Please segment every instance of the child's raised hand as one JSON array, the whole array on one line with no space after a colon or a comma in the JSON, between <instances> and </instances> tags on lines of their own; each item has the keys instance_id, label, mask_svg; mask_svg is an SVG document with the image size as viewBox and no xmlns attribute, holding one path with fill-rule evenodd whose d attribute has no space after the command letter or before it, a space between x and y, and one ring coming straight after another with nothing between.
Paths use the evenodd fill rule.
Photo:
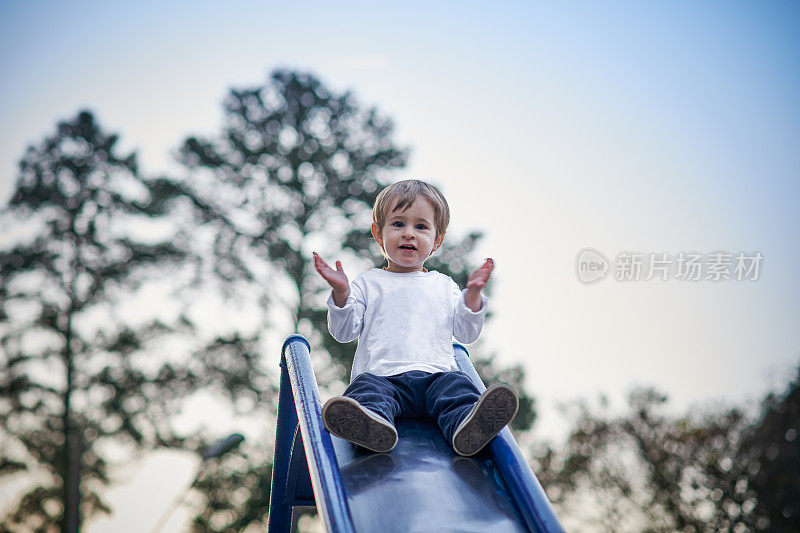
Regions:
<instances>
[{"instance_id":1,"label":"child's raised hand","mask_svg":"<svg viewBox=\"0 0 800 533\"><path fill-rule=\"evenodd\" d=\"M468 279L467 286L468 289L482 289L487 283L494 267L493 259L488 258L483 265L470 275Z\"/></svg>"},{"instance_id":2,"label":"child's raised hand","mask_svg":"<svg viewBox=\"0 0 800 533\"><path fill-rule=\"evenodd\" d=\"M480 297L480 293L483 287L487 284L494 266L493 260L489 257L484 264L469 276L466 287L467 291L464 297L465 304L474 312L478 312L482 306L482 302Z\"/></svg>"},{"instance_id":3,"label":"child's raised hand","mask_svg":"<svg viewBox=\"0 0 800 533\"><path fill-rule=\"evenodd\" d=\"M334 300L337 306L343 307L349 294L349 282L347 277L342 268L341 262L337 260L335 263L336 269L331 268L316 252L313 252L314 260L314 266L319 273L333 289Z\"/></svg>"}]
</instances>

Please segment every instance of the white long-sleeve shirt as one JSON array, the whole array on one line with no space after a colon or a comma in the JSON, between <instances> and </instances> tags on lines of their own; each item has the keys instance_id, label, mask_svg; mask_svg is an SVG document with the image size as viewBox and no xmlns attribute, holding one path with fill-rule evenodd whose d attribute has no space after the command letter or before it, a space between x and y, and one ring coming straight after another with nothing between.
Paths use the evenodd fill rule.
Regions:
<instances>
[{"instance_id":1,"label":"white long-sleeve shirt","mask_svg":"<svg viewBox=\"0 0 800 533\"><path fill-rule=\"evenodd\" d=\"M456 370L452 347L452 338L464 343L474 342L479 336L484 321L488 300L481 294L482 307L475 313L466 306L462 291L450 277L434 271L405 273L394 273L382 269L374 268L357 276L350 284L350 294L344 306L340 308L333 301L332 293L328 300L328 325L331 335L341 343L359 339L351 374L351 381L360 374L365 372L387 376L414 370L436 372Z\"/></svg>"}]
</instances>

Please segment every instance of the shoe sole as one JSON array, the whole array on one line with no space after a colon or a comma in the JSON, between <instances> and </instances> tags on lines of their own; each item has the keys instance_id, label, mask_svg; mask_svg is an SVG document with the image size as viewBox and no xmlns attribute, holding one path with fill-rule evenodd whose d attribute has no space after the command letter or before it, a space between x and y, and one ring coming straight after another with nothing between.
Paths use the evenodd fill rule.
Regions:
<instances>
[{"instance_id":1,"label":"shoe sole","mask_svg":"<svg viewBox=\"0 0 800 533\"><path fill-rule=\"evenodd\" d=\"M500 384L495 384L488 388L481 396L473 409L468 416L457 429L453 438L453 449L461 456L471 456L476 454L481 450L508 424L512 421L518 409L518 397L510 387Z\"/></svg>"},{"instance_id":2,"label":"shoe sole","mask_svg":"<svg viewBox=\"0 0 800 533\"><path fill-rule=\"evenodd\" d=\"M323 423L329 432L350 442L375 452L388 452L396 446L398 439L396 429L386 421L364 408L355 400L345 397L336 397L327 401L322 410Z\"/></svg>"}]
</instances>

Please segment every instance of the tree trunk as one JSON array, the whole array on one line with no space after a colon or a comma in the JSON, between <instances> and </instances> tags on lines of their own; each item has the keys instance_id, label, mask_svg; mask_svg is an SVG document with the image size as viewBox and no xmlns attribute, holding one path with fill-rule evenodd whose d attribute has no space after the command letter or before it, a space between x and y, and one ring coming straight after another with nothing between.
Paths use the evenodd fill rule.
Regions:
<instances>
[{"instance_id":1,"label":"tree trunk","mask_svg":"<svg viewBox=\"0 0 800 533\"><path fill-rule=\"evenodd\" d=\"M66 389L64 395L64 416L63 425L65 438L64 442L65 452L64 456L66 462L64 482L64 513L62 527L62 531L66 533L78 533L80 529L80 491L81 459L80 438L72 424L71 401L71 394L73 390L73 362L74 356L72 349L71 312L67 318L67 325L65 338L66 344L64 353L66 372Z\"/></svg>"}]
</instances>

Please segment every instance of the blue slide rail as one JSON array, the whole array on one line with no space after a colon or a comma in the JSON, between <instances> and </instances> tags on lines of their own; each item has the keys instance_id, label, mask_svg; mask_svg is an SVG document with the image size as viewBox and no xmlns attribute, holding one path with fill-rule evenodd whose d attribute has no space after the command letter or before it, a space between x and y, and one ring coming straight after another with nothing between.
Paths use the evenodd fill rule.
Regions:
<instances>
[{"instance_id":1,"label":"blue slide rail","mask_svg":"<svg viewBox=\"0 0 800 533\"><path fill-rule=\"evenodd\" d=\"M290 532L297 511L315 507L329 532L347 533L356 531L347 493L340 469L341 454L338 459L332 437L322 424L320 395L310 360L310 344L301 335L292 335L286 339L282 349L279 406L272 480L269 522L269 532ZM505 428L490 444L489 455L505 485L524 529L541 533L563 532L549 501L536 477L522 455L509 429ZM454 356L458 367L470 377L481 391L486 389L468 358L466 348L454 343ZM403 504L395 500L389 503L394 506ZM337 438L339 445L344 442Z\"/></svg>"},{"instance_id":2,"label":"blue slide rail","mask_svg":"<svg viewBox=\"0 0 800 533\"><path fill-rule=\"evenodd\" d=\"M491 452L495 459L496 466L508 487L511 496L530 531L545 532L554 532L563 531L547 496L531 468L523 456L509 428L505 427L490 444ZM469 376L481 393L486 388L469 359L467 349L460 344L454 343L454 354L458 368Z\"/></svg>"}]
</instances>

